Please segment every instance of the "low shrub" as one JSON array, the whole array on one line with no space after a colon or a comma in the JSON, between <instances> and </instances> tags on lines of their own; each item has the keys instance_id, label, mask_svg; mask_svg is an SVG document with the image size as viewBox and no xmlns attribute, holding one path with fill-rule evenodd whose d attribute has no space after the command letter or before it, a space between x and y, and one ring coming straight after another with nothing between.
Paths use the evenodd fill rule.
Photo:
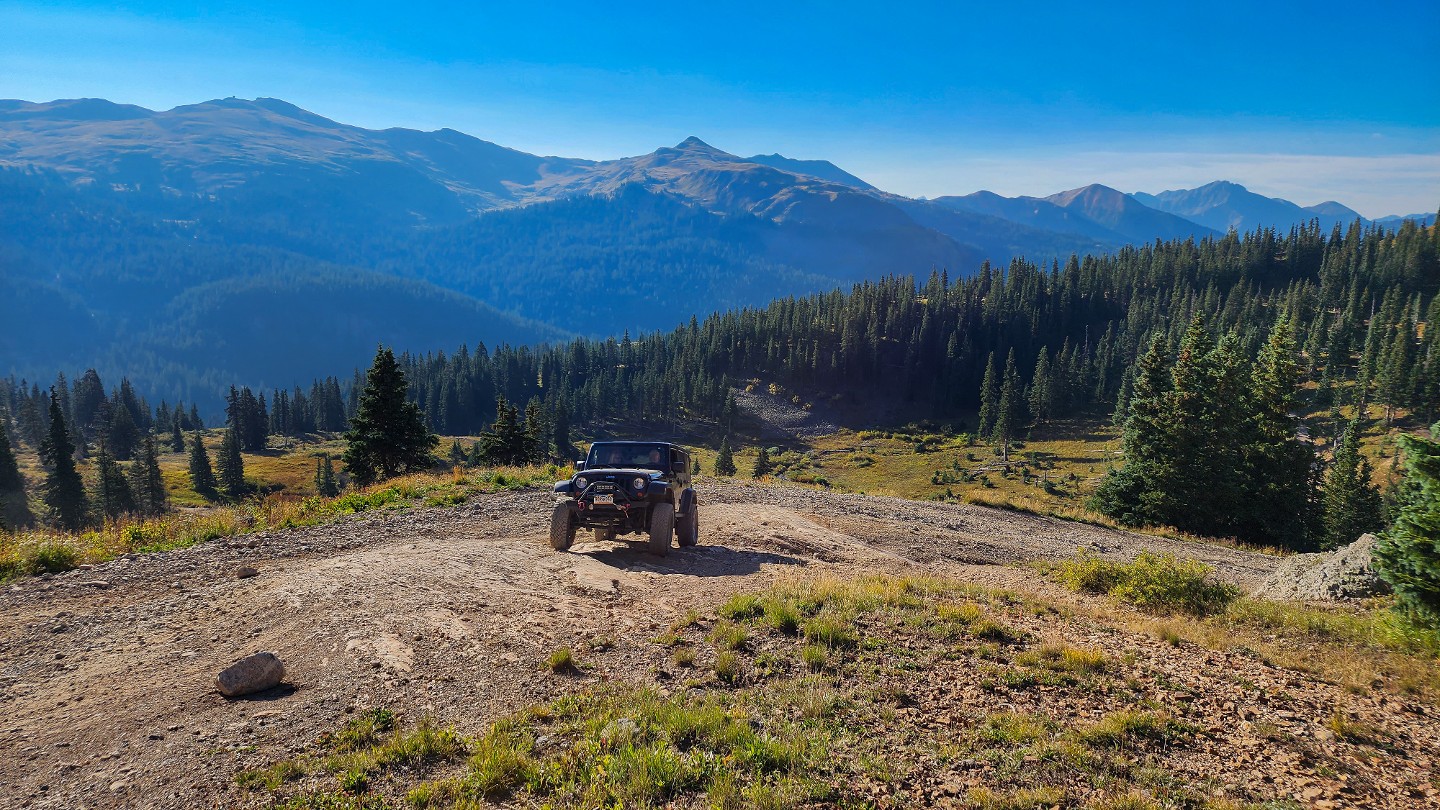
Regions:
<instances>
[{"instance_id":1,"label":"low shrub","mask_svg":"<svg viewBox=\"0 0 1440 810\"><path fill-rule=\"evenodd\" d=\"M1155 613L1183 613L1199 617L1221 612L1240 595L1237 587L1210 579L1211 568L1195 560L1181 559L1172 554L1158 555L1145 551L1128 563L1111 562L1087 555L1060 564L1055 570L1056 579L1073 590L1095 594L1105 594Z\"/></svg>"}]
</instances>

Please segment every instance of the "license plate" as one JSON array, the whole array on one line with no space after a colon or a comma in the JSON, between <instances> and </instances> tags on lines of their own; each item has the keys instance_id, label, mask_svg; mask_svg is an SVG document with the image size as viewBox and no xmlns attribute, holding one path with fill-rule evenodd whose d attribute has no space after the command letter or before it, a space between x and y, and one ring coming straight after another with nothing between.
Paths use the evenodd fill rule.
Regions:
<instances>
[{"instance_id":1,"label":"license plate","mask_svg":"<svg viewBox=\"0 0 1440 810\"><path fill-rule=\"evenodd\" d=\"M614 501L613 495L594 495L594 504L602 504L613 505Z\"/></svg>"}]
</instances>

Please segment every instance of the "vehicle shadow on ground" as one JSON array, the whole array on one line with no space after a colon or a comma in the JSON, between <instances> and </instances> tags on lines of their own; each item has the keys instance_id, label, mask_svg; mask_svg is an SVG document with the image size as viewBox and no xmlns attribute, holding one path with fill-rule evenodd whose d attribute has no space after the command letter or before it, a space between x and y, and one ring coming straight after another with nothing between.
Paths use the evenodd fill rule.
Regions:
<instances>
[{"instance_id":1,"label":"vehicle shadow on ground","mask_svg":"<svg viewBox=\"0 0 1440 810\"><path fill-rule=\"evenodd\" d=\"M680 574L705 577L730 576L744 576L758 573L763 565L787 565L806 566L808 561L799 558L775 553L742 549L732 549L718 545L703 545L685 548L672 548L668 555L663 557L650 553L642 544L637 543L577 552L610 567L627 570L635 569L662 574Z\"/></svg>"}]
</instances>

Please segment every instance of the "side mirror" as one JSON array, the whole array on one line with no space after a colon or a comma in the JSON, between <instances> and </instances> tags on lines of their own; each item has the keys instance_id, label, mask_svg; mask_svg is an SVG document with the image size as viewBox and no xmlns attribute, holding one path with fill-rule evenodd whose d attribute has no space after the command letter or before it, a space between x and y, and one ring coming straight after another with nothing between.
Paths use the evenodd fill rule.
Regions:
<instances>
[{"instance_id":1,"label":"side mirror","mask_svg":"<svg viewBox=\"0 0 1440 810\"><path fill-rule=\"evenodd\" d=\"M585 470L586 466L586 461L575 461L574 464L574 468L577 472Z\"/></svg>"}]
</instances>

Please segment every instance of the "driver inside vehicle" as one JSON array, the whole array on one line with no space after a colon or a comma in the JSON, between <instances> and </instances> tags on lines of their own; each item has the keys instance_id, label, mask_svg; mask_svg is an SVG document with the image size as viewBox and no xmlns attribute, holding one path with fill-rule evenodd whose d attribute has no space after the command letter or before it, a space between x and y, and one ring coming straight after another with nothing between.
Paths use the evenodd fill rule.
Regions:
<instances>
[{"instance_id":1,"label":"driver inside vehicle","mask_svg":"<svg viewBox=\"0 0 1440 810\"><path fill-rule=\"evenodd\" d=\"M657 448L651 448L649 455L649 466L658 470L661 466L661 460L662 456L661 451Z\"/></svg>"}]
</instances>

